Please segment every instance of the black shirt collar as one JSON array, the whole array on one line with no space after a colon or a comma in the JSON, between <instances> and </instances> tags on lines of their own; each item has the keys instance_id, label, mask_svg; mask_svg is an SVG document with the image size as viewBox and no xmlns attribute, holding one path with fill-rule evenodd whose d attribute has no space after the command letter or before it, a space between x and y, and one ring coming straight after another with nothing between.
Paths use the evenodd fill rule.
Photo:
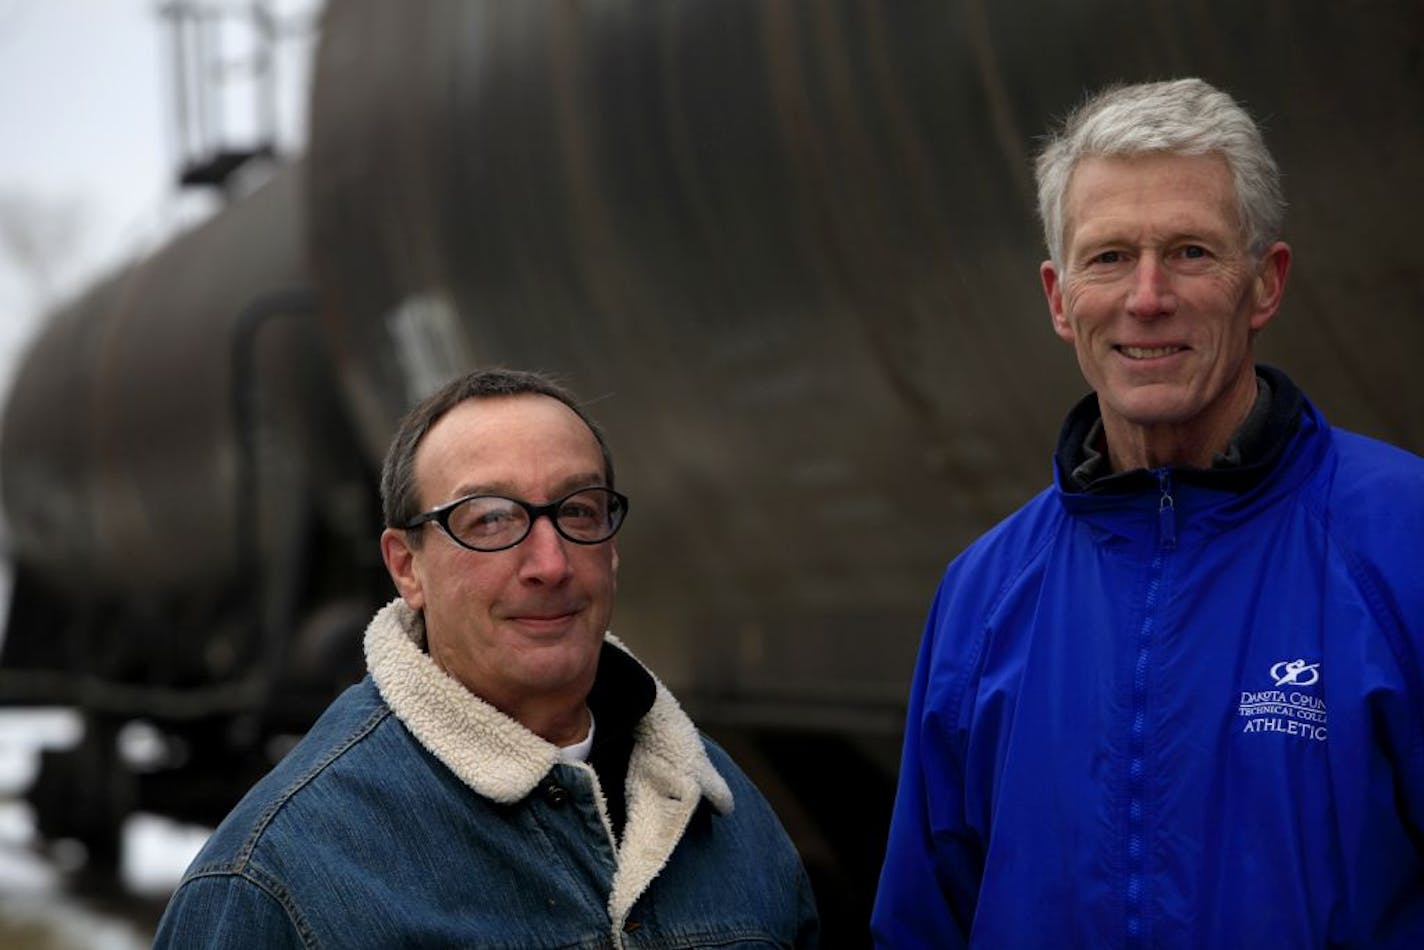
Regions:
<instances>
[{"instance_id":1,"label":"black shirt collar","mask_svg":"<svg viewBox=\"0 0 1424 950\"><path fill-rule=\"evenodd\" d=\"M1258 399L1226 449L1214 458L1210 468L1173 467L1174 479L1242 493L1260 482L1271 469L1298 426L1303 406L1303 393L1283 372L1272 367L1257 365ZM1104 494L1137 492L1157 484L1155 476L1145 468L1112 474L1103 450L1101 413L1096 394L1089 393L1070 412L1061 431L1056 461L1064 491Z\"/></svg>"},{"instance_id":2,"label":"black shirt collar","mask_svg":"<svg viewBox=\"0 0 1424 950\"><path fill-rule=\"evenodd\" d=\"M651 675L629 654L605 641L601 652L595 681L586 700L596 724L588 761L598 775L615 835L621 837L626 818L626 778L638 724L651 708L656 698L656 685Z\"/></svg>"}]
</instances>

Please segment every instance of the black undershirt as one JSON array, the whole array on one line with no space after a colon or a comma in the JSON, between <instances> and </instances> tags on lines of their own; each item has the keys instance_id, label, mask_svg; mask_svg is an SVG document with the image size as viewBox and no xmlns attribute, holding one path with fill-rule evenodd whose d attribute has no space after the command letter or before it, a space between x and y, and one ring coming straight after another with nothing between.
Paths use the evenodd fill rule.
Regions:
<instances>
[{"instance_id":1,"label":"black undershirt","mask_svg":"<svg viewBox=\"0 0 1424 950\"><path fill-rule=\"evenodd\" d=\"M1210 468L1172 467L1175 480L1240 492L1247 491L1268 474L1298 426L1305 398L1300 390L1281 370L1258 364L1257 371L1258 399L1227 447L1214 458ZM1132 493L1156 486L1156 477L1145 468L1116 473L1110 470L1102 436L1101 415L1096 394L1090 393L1071 410L1061 430L1056 460L1066 490L1098 494Z\"/></svg>"},{"instance_id":2,"label":"black undershirt","mask_svg":"<svg viewBox=\"0 0 1424 950\"><path fill-rule=\"evenodd\" d=\"M597 675L586 701L595 721L594 737L587 761L598 776L604 795L611 825L616 836L621 839L626 819L626 779L637 727L652 706L656 696L656 686L650 674L624 651L605 643L602 648Z\"/></svg>"}]
</instances>

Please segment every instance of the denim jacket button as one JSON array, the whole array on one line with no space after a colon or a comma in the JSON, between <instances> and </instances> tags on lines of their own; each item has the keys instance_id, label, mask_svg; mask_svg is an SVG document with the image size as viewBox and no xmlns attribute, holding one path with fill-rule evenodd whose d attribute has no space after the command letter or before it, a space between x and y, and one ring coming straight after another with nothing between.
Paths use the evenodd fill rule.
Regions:
<instances>
[{"instance_id":1,"label":"denim jacket button","mask_svg":"<svg viewBox=\"0 0 1424 950\"><path fill-rule=\"evenodd\" d=\"M628 920L623 927L624 932L629 933L633 933L639 930L642 926L640 922L636 920Z\"/></svg>"},{"instance_id":2,"label":"denim jacket button","mask_svg":"<svg viewBox=\"0 0 1424 950\"><path fill-rule=\"evenodd\" d=\"M562 807L566 802L568 798L568 793L566 789L559 785L551 784L545 788L545 800L551 806L557 808Z\"/></svg>"}]
</instances>

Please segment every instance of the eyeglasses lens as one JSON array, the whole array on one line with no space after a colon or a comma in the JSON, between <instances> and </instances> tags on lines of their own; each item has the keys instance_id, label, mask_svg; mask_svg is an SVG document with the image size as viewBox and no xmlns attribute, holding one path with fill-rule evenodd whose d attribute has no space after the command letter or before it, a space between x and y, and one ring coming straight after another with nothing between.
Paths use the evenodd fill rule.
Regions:
<instances>
[{"instance_id":1,"label":"eyeglasses lens","mask_svg":"<svg viewBox=\"0 0 1424 950\"><path fill-rule=\"evenodd\" d=\"M513 544L526 533L529 521L527 513L514 501L496 496L475 496L450 510L449 529L456 538L472 547L493 549Z\"/></svg>"}]
</instances>

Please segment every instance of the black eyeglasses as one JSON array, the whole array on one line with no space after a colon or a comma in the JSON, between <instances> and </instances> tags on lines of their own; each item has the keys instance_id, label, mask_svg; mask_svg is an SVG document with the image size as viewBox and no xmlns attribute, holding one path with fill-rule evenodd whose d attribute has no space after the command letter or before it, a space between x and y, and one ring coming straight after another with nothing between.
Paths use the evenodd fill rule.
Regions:
<instances>
[{"instance_id":1,"label":"black eyeglasses","mask_svg":"<svg viewBox=\"0 0 1424 950\"><path fill-rule=\"evenodd\" d=\"M607 487L593 487L578 490L548 504L536 505L517 499L492 494L474 494L460 498L420 515L401 527L411 531L433 520L457 544L474 551L495 552L518 545L527 537L538 517L548 516L559 535L576 544L591 545L607 541L619 530L628 510L628 498Z\"/></svg>"}]
</instances>

